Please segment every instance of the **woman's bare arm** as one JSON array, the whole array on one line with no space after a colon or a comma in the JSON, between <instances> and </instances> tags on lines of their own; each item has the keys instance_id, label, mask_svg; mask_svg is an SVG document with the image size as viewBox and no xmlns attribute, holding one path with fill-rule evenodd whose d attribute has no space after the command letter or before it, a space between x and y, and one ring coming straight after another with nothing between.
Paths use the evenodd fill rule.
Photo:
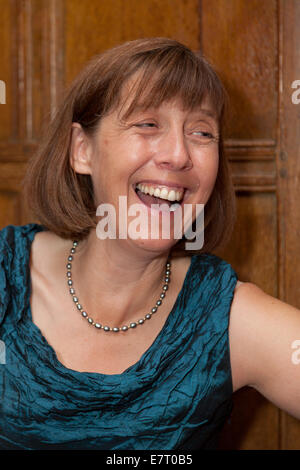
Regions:
<instances>
[{"instance_id":1,"label":"woman's bare arm","mask_svg":"<svg viewBox=\"0 0 300 470\"><path fill-rule=\"evenodd\" d=\"M300 310L267 294L253 283L243 283L235 292L230 315L230 324L229 329L232 372L234 391L246 385L253 387L273 403L293 416L300 419Z\"/></svg>"}]
</instances>

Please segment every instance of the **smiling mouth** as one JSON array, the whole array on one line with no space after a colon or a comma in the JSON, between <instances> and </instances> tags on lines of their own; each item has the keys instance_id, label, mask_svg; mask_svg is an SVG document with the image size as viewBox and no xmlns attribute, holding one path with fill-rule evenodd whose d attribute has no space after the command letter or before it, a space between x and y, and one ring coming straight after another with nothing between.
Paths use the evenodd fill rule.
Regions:
<instances>
[{"instance_id":1,"label":"smiling mouth","mask_svg":"<svg viewBox=\"0 0 300 470\"><path fill-rule=\"evenodd\" d=\"M153 204L159 207L154 207L152 208L162 211L174 212L178 207L180 207L185 195L185 190L178 192L174 197L174 190L172 194L171 191L167 194L171 198L177 197L174 201L172 201L164 198L167 197L166 190L164 194L165 197L161 197L149 194L147 194L142 190L140 185L135 185L134 190L138 197L144 204L150 208Z\"/></svg>"}]
</instances>

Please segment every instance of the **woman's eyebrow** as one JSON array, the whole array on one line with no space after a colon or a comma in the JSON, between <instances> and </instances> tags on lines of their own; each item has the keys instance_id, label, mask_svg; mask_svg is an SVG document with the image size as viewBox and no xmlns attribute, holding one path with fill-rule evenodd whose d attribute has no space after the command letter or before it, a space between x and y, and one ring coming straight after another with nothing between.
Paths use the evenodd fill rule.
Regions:
<instances>
[{"instance_id":1,"label":"woman's eyebrow","mask_svg":"<svg viewBox=\"0 0 300 470\"><path fill-rule=\"evenodd\" d=\"M127 110L123 111L121 115L121 120L126 120L130 118L134 118L134 116L143 112L149 111L153 108L142 106L143 105L138 105L131 109L130 110L130 105Z\"/></svg>"},{"instance_id":2,"label":"woman's eyebrow","mask_svg":"<svg viewBox=\"0 0 300 470\"><path fill-rule=\"evenodd\" d=\"M210 110L206 109L199 109L195 114L192 119L194 121L205 121L218 128L219 128L219 120L217 114Z\"/></svg>"},{"instance_id":3,"label":"woman's eyebrow","mask_svg":"<svg viewBox=\"0 0 300 470\"><path fill-rule=\"evenodd\" d=\"M204 114L205 116L210 118L216 121L217 123L217 114L214 112L208 109L203 108L199 108L201 109L197 110L197 114Z\"/></svg>"},{"instance_id":4,"label":"woman's eyebrow","mask_svg":"<svg viewBox=\"0 0 300 470\"><path fill-rule=\"evenodd\" d=\"M158 110L159 106L155 107L151 106L145 106L137 104L128 114L128 110L123 113L122 114L121 120L134 119L138 114L146 112L154 112ZM192 111L191 114L195 116L196 119L200 119L204 116L209 119L213 121L217 126L218 124L218 118L217 113L209 109L205 108L199 108Z\"/></svg>"}]
</instances>

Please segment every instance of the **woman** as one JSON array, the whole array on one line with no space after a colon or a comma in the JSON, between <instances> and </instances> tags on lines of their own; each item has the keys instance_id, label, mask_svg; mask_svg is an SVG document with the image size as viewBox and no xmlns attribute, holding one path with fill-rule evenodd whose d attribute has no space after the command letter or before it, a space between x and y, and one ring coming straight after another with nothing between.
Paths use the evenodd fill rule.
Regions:
<instances>
[{"instance_id":1,"label":"woman","mask_svg":"<svg viewBox=\"0 0 300 470\"><path fill-rule=\"evenodd\" d=\"M72 84L45 137L38 154L31 162L25 181L26 198L41 223L6 227L1 232L1 337L6 347L6 360L1 370L0 448L20 449L191 449L216 447L219 432L232 410L232 392L246 385L254 387L278 406L300 418L300 389L299 372L292 360L291 342L300 338L300 311L266 294L259 287L247 282L241 283L230 265L210 252L228 239L234 220L234 198L226 161L222 151L222 124L224 108L224 90L218 78L206 61L176 41L162 38L138 40L121 45L93 59ZM164 238L163 213L170 217L169 229L184 228L184 209L189 205L194 208L187 227L196 225L197 205L205 204L205 243L196 251L188 245L185 230L179 240L174 235ZM131 209L135 203L143 209L146 221L140 232L146 235L152 215L159 215L159 236L134 237L126 230L133 219ZM116 209L115 229L124 235L105 237L100 221L108 207ZM124 215L119 196L126 197L128 212Z\"/></svg>"}]
</instances>

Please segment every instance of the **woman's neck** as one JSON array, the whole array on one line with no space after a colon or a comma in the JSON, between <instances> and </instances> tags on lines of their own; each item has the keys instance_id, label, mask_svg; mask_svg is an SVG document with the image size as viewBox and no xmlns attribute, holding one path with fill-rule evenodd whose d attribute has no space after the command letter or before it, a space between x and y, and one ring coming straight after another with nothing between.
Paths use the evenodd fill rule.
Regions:
<instances>
[{"instance_id":1,"label":"woman's neck","mask_svg":"<svg viewBox=\"0 0 300 470\"><path fill-rule=\"evenodd\" d=\"M136 319L139 315L144 316L155 304L161 294L168 253L162 253L147 251L135 246L130 247L130 241L126 240L98 239L95 231L91 231L88 238L78 244L72 265L72 278L77 296L87 312L93 312L93 318L95 322L99 320L102 324L106 323L110 326L119 326L127 324Z\"/></svg>"}]
</instances>

